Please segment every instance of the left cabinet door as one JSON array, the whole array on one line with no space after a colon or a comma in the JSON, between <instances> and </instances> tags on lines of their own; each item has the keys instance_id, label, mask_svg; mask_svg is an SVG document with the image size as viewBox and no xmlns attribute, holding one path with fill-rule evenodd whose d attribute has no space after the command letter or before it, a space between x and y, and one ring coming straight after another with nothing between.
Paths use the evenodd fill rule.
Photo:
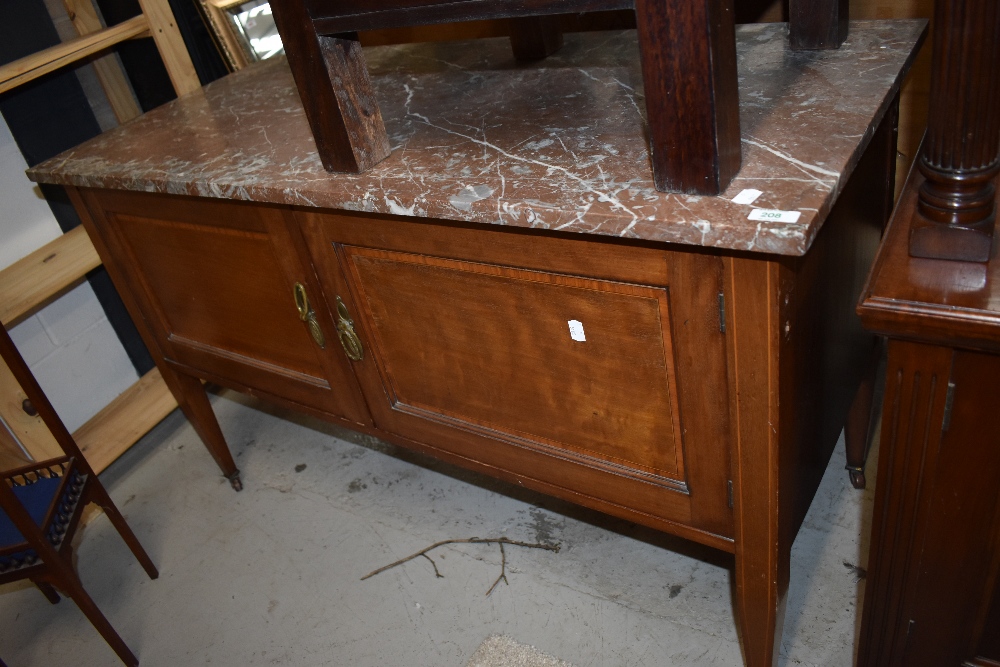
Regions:
<instances>
[{"instance_id":1,"label":"left cabinet door","mask_svg":"<svg viewBox=\"0 0 1000 667\"><path fill-rule=\"evenodd\" d=\"M354 376L342 353L319 285L292 217L281 207L222 200L130 192L83 190L80 196L128 285L118 285L135 295L146 324L168 362L176 369L249 392L304 406L357 423L372 423Z\"/></svg>"}]
</instances>

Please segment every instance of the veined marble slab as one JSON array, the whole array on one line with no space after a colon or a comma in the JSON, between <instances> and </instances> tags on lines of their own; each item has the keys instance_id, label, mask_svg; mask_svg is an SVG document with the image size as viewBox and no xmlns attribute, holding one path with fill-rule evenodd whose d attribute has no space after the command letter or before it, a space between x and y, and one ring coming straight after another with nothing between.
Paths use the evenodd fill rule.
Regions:
<instances>
[{"instance_id":1,"label":"veined marble slab","mask_svg":"<svg viewBox=\"0 0 1000 667\"><path fill-rule=\"evenodd\" d=\"M848 39L839 51L793 52L788 47L786 24L756 24L737 27L743 166L728 189L718 198L668 194L654 190L646 136L642 83L635 31L569 34L562 51L534 65L516 65L506 39L371 48L364 51L393 151L390 157L364 174L330 174L323 170L288 67L283 60L264 62L233 74L31 169L28 176L40 182L246 200L545 229L788 255L805 254L895 95L925 33L926 21L853 21ZM752 220L754 209L799 212L780 219ZM762 192L750 205L731 201L748 188Z\"/></svg>"}]
</instances>

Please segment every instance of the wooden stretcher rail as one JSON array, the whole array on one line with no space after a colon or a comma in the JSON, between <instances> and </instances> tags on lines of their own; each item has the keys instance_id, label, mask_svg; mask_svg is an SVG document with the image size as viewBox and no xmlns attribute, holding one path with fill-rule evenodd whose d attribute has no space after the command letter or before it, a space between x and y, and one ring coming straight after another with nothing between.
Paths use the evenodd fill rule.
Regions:
<instances>
[{"instance_id":1,"label":"wooden stretcher rail","mask_svg":"<svg viewBox=\"0 0 1000 667\"><path fill-rule=\"evenodd\" d=\"M101 261L84 228L77 227L13 264L0 272L0 323L9 328L25 316L78 282L90 271L101 265Z\"/></svg>"},{"instance_id":2,"label":"wooden stretcher rail","mask_svg":"<svg viewBox=\"0 0 1000 667\"><path fill-rule=\"evenodd\" d=\"M47 244L38 250L0 272L0 322L8 327L47 303L84 278L87 272L101 265L100 259L84 228L78 227ZM156 368L141 378L77 430L74 435L91 466L100 473L178 405ZM0 416L34 460L42 460L58 454L58 446L39 417L26 414L21 405L24 396L5 365L0 364L0 393L4 399L0 407ZM5 440L1 449L9 455L18 449Z\"/></svg>"},{"instance_id":3,"label":"wooden stretcher rail","mask_svg":"<svg viewBox=\"0 0 1000 667\"><path fill-rule=\"evenodd\" d=\"M123 41L143 35L149 31L149 23L144 15L140 15L112 27L71 40L30 55L0 67L0 94L66 65L80 60Z\"/></svg>"}]
</instances>

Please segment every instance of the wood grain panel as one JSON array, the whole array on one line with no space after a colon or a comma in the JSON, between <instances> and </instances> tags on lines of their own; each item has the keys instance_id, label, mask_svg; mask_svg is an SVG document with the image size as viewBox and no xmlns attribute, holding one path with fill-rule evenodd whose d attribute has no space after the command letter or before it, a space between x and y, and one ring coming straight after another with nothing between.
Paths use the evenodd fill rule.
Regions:
<instances>
[{"instance_id":1,"label":"wood grain panel","mask_svg":"<svg viewBox=\"0 0 1000 667\"><path fill-rule=\"evenodd\" d=\"M376 341L383 376L398 410L411 408L553 447L567 449L610 462L683 481L683 467L675 429L677 418L676 388L669 331L670 315L666 290L375 250L345 248L364 303L366 322ZM578 322L584 340L573 340L569 322Z\"/></svg>"},{"instance_id":2,"label":"wood grain panel","mask_svg":"<svg viewBox=\"0 0 1000 667\"><path fill-rule=\"evenodd\" d=\"M729 414L724 333L720 323L721 261L715 254L659 249L646 244L619 240L595 242L575 235L539 231L526 232L450 222L414 222L395 217L305 210L296 212L329 302L339 295L350 311L366 350L365 358L352 363L378 428L402 437L407 445L464 466L597 509L731 551L732 511L728 503L729 457ZM567 294L589 294L600 305L618 309L618 300L625 300L624 314L639 307L637 320L656 324L655 336L637 326L626 326L627 316L604 326L626 339L634 339L663 364L658 376L665 379L669 363L675 377L661 393L669 402L656 406L644 395L631 410L652 409L663 426L668 416L681 464L675 479L638 468L651 462L618 463L577 447L594 433L565 438L557 429L572 429L581 420L595 420L594 410L557 416L564 423L539 425L542 404L530 406L535 432L524 436L474 423L465 412L462 420L399 403L375 357L382 354L378 329L368 311L368 283L362 285L352 260L361 256L374 274L387 258L411 257L427 255L432 278L450 273L462 279L429 281L435 294L412 296L428 302L438 297L456 312L484 309L491 339L511 335L503 329L534 333L529 323L508 324L537 308L551 309L553 341L571 342L567 320L581 320L589 344L596 341L589 318L561 312ZM544 296L544 306L513 305L509 318L480 304L509 297L490 295L478 300L463 299L460 288L465 280L486 282L485 290L514 293L525 285L543 292L553 290L556 297ZM557 383L590 373L596 382L630 382L631 369L564 355L559 364L545 360L554 369L545 381ZM520 348L512 344L489 347L489 354L514 358ZM502 368L490 370L516 391L521 390L510 370ZM404 316L433 318L432 311L415 313L410 302L400 296ZM570 440L553 447L541 441L541 436ZM414 372L406 388L426 380ZM622 413L621 396L607 399ZM617 352L620 363L629 364L628 352ZM545 378L543 371L530 367L527 374ZM524 348L533 354L534 339L528 337ZM518 279L522 276L540 276L538 283ZM405 271L424 270L403 261ZM594 305L599 321L611 321ZM453 313L447 321L468 325ZM434 354L454 354L446 346ZM603 437L614 431L606 429L595 434ZM583 396L585 384L573 390Z\"/></svg>"},{"instance_id":3,"label":"wood grain panel","mask_svg":"<svg viewBox=\"0 0 1000 667\"><path fill-rule=\"evenodd\" d=\"M283 275L266 234L147 218L120 216L118 222L137 264L141 266L147 289L156 297L158 309L165 321L170 336L196 341L202 344L316 377L322 375L313 344L298 318L290 285Z\"/></svg>"},{"instance_id":4,"label":"wood grain panel","mask_svg":"<svg viewBox=\"0 0 1000 667\"><path fill-rule=\"evenodd\" d=\"M105 242L114 247L114 261L123 275L115 279L119 290L132 289L165 358L259 391L288 396L292 400L359 423L371 421L347 361L341 355L319 283L304 256L293 222L282 208L253 206L231 201L185 199L173 196L104 192L84 193ZM311 338L307 324L300 319L293 293L294 283L303 283L316 312L317 322L328 338L324 349Z\"/></svg>"}]
</instances>

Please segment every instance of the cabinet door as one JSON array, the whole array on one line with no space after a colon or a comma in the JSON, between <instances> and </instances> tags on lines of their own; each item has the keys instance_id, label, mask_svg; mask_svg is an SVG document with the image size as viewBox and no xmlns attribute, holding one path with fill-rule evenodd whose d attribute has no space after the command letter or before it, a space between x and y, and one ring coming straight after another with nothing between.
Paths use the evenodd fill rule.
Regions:
<instances>
[{"instance_id":1,"label":"cabinet door","mask_svg":"<svg viewBox=\"0 0 1000 667\"><path fill-rule=\"evenodd\" d=\"M306 225L328 294L337 293L367 353L356 365L377 426L494 471L499 470L551 492L601 507L622 506L657 518L728 535L725 356L719 319L719 258L543 235L305 213ZM704 364L691 363L699 354L708 357Z\"/></svg>"},{"instance_id":2,"label":"cabinet door","mask_svg":"<svg viewBox=\"0 0 1000 667\"><path fill-rule=\"evenodd\" d=\"M371 423L352 372L343 358L314 274L287 212L279 208L225 201L117 192L84 192L84 200L130 281L151 331L168 361L202 376L249 391L262 393L361 423ZM301 317L299 305L307 315L314 313L315 323Z\"/></svg>"}]
</instances>

